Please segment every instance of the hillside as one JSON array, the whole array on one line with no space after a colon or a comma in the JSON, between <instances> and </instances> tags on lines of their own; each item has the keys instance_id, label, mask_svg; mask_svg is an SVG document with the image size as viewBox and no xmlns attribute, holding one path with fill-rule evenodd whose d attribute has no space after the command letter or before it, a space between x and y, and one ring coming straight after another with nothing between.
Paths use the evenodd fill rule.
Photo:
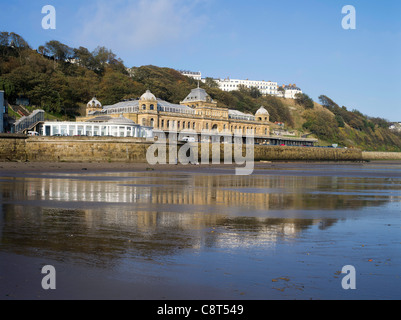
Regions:
<instances>
[{"instance_id":1,"label":"hillside","mask_svg":"<svg viewBox=\"0 0 401 320\"><path fill-rule=\"evenodd\" d=\"M29 111L39 107L58 119L73 119L84 111L86 103L95 95L105 105L117 103L123 99L140 97L148 88L159 98L175 103L181 102L198 83L194 80L182 75L177 70L152 66L126 68L123 61L107 48L99 47L92 52L83 47L71 48L57 41L50 41L34 51L22 37L14 33L0 32L0 89L5 91L6 98L10 104L15 104L18 98L27 98L30 102ZM295 100L261 95L256 88L228 92L220 91L210 79L205 83L199 83L220 106L253 113L262 105L269 111L271 122L285 122L286 128L298 130L299 135L311 134L319 139L322 145L336 143L342 146L360 148L371 151L401 151L401 134L389 130L390 123L384 119L367 117L356 110L349 111L346 107L340 107L331 99L323 95L319 99L319 103L313 101L305 94Z\"/></svg>"}]
</instances>

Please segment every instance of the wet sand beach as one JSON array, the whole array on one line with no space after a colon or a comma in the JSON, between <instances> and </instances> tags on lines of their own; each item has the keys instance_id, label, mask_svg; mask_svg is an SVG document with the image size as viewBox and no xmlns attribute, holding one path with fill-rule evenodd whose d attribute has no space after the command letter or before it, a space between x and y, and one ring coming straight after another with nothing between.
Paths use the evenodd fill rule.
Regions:
<instances>
[{"instance_id":1,"label":"wet sand beach","mask_svg":"<svg viewBox=\"0 0 401 320\"><path fill-rule=\"evenodd\" d=\"M86 171L99 172L141 172L145 171L168 172L219 173L235 174L235 169L243 167L235 164L211 164L189 165L176 164L151 165L144 163L129 163L123 162L119 163L75 162L0 162L0 173L5 174L9 173L12 174L42 172L82 172ZM329 172L333 164L336 165L335 173L342 174L337 168L347 169L347 174L357 174L364 169L372 169L372 171L385 167L389 167L401 165L401 161L378 160L369 162L319 162L315 161L307 162L298 161L294 162L288 161L263 161L254 163L254 173L268 173L279 170L288 170L304 172L309 172L319 175ZM387 174L383 172L384 175L393 176L399 172L392 172ZM372 174L368 170L364 170L366 175Z\"/></svg>"},{"instance_id":2,"label":"wet sand beach","mask_svg":"<svg viewBox=\"0 0 401 320\"><path fill-rule=\"evenodd\" d=\"M399 235L401 228L401 162L381 162L365 163L256 163L254 174L250 176L235 176L235 165L201 166L131 164L119 163L0 163L0 299L10 300L73 299L186 300L206 299L219 300L365 299L401 299L401 242ZM44 276L40 271L45 264L55 266L57 286L55 290L44 290L40 284ZM345 290L342 286L342 268L347 264L356 268L356 290Z\"/></svg>"}]
</instances>

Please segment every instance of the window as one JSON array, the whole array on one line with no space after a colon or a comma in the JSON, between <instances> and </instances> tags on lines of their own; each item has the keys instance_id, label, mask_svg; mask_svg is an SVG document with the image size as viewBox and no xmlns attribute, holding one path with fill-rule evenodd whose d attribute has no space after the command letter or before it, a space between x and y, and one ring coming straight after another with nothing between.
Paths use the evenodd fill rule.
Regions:
<instances>
[{"instance_id":1,"label":"window","mask_svg":"<svg viewBox=\"0 0 401 320\"><path fill-rule=\"evenodd\" d=\"M146 110L146 105L144 103L142 106L142 110Z\"/></svg>"},{"instance_id":2,"label":"window","mask_svg":"<svg viewBox=\"0 0 401 320\"><path fill-rule=\"evenodd\" d=\"M92 126L86 126L86 131L85 135L90 136L92 136L93 135L92 130Z\"/></svg>"},{"instance_id":3,"label":"window","mask_svg":"<svg viewBox=\"0 0 401 320\"><path fill-rule=\"evenodd\" d=\"M116 126L111 126L110 129L110 135L113 136L117 136L118 134L118 127Z\"/></svg>"},{"instance_id":4,"label":"window","mask_svg":"<svg viewBox=\"0 0 401 320\"><path fill-rule=\"evenodd\" d=\"M68 134L67 130L67 126L65 125L61 125L61 132L60 132L63 136Z\"/></svg>"},{"instance_id":5,"label":"window","mask_svg":"<svg viewBox=\"0 0 401 320\"><path fill-rule=\"evenodd\" d=\"M154 105L152 103L150 106L150 110L154 110Z\"/></svg>"}]
</instances>

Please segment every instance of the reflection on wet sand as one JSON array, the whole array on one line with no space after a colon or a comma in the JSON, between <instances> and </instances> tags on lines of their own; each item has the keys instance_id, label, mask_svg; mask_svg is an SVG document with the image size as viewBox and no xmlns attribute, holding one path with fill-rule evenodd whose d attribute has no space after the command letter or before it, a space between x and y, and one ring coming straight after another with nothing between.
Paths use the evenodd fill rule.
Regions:
<instances>
[{"instance_id":1,"label":"reflection on wet sand","mask_svg":"<svg viewBox=\"0 0 401 320\"><path fill-rule=\"evenodd\" d=\"M161 256L177 254L181 249L201 250L206 247L221 248L253 248L258 247L267 249L273 246L278 241L290 241L296 238L299 232L312 226L321 223L321 219L282 219L231 217L214 214L194 213L149 212L145 211L132 212L109 209L68 210L62 209L48 209L11 205L3 205L3 228L1 242L7 244L8 248L15 252L29 255L34 254L51 256L56 259L74 258L78 261L107 267L114 265L119 258L130 257L140 257L156 259ZM334 219L328 223L335 223Z\"/></svg>"},{"instance_id":2,"label":"reflection on wet sand","mask_svg":"<svg viewBox=\"0 0 401 320\"><path fill-rule=\"evenodd\" d=\"M176 255L183 249L200 250L207 248L263 248L267 250L280 241L296 241L302 231L314 226L323 229L335 224L338 218L329 218L324 215L324 210L345 210L384 205L398 196L401 184L390 183L385 179L335 177L255 176L243 177L224 175L186 175L114 173L93 175L49 175L44 177L6 178L0 182L1 212L1 242L4 250L30 255L45 255L60 259L71 259L110 268L120 259L129 258L158 259L158 257ZM321 210L316 217L306 218L298 214L299 210ZM268 215L272 209L287 213L281 217ZM79 203L79 209L72 209L74 203ZM96 205L87 206L88 202Z\"/></svg>"},{"instance_id":3,"label":"reflection on wet sand","mask_svg":"<svg viewBox=\"0 0 401 320\"><path fill-rule=\"evenodd\" d=\"M150 175L138 174L134 176L124 173L116 174L106 178L100 175L77 176L71 175L67 177L60 176L41 178L10 178L0 181L0 191L4 200L17 201L34 201L94 202L138 204L210 205L237 206L265 210L274 209L315 209L357 208L367 205L380 205L398 196L401 189L401 183L390 182L386 179L312 176L308 177L286 176L251 176L179 175L175 176L167 175Z\"/></svg>"}]
</instances>

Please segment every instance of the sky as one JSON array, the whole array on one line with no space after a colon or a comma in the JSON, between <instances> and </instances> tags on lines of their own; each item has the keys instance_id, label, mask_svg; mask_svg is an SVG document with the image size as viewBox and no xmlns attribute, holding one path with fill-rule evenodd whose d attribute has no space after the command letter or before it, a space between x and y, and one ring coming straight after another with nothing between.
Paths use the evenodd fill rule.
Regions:
<instances>
[{"instance_id":1,"label":"sky","mask_svg":"<svg viewBox=\"0 0 401 320\"><path fill-rule=\"evenodd\" d=\"M57 40L75 48L82 46L92 51L98 46L106 46L122 59L127 67L153 65L183 70L201 71L203 77L242 79L274 81L280 84L295 84L316 101L323 94L350 110L356 109L370 117L381 117L391 121L401 121L401 0L288 0L284 1L270 0L119 0L110 1L102 0L12 0L0 0L0 31L17 32L35 49L51 40ZM45 5L52 5L56 11L56 29L42 29L42 19L47 15L41 11ZM344 29L341 21L349 15L341 11L346 4L355 7L355 29Z\"/></svg>"}]
</instances>

